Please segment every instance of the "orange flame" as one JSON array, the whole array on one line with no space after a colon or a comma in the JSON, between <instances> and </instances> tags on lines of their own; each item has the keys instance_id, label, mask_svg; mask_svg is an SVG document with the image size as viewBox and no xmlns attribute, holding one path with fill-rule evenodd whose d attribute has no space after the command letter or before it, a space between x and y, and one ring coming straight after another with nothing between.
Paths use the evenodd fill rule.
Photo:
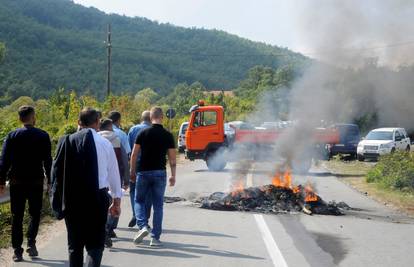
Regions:
<instances>
[{"instance_id":1,"label":"orange flame","mask_svg":"<svg viewBox=\"0 0 414 267\"><path fill-rule=\"evenodd\" d=\"M290 169L287 169L284 174L284 182L285 187L291 188L292 186L292 182L291 173Z\"/></svg>"},{"instance_id":2,"label":"orange flame","mask_svg":"<svg viewBox=\"0 0 414 267\"><path fill-rule=\"evenodd\" d=\"M311 185L309 184L307 184L304 189L305 195L305 202L314 202L318 201L318 197L315 193Z\"/></svg>"},{"instance_id":3,"label":"orange flame","mask_svg":"<svg viewBox=\"0 0 414 267\"><path fill-rule=\"evenodd\" d=\"M244 183L242 179L240 180L239 180L234 183L233 182L231 195L233 196L237 195L239 193L243 192L244 188Z\"/></svg>"},{"instance_id":4,"label":"orange flame","mask_svg":"<svg viewBox=\"0 0 414 267\"><path fill-rule=\"evenodd\" d=\"M292 180L291 173L290 169L287 169L283 174L282 176L278 170L275 175L272 179L272 184L277 187L293 188L292 187Z\"/></svg>"},{"instance_id":5,"label":"orange flame","mask_svg":"<svg viewBox=\"0 0 414 267\"><path fill-rule=\"evenodd\" d=\"M294 186L296 187L293 187L292 191L294 191L292 192L296 194L300 193L301 189L301 187L299 186Z\"/></svg>"},{"instance_id":6,"label":"orange flame","mask_svg":"<svg viewBox=\"0 0 414 267\"><path fill-rule=\"evenodd\" d=\"M282 187L282 182L280 178L280 174L281 173L277 172L276 173L272 180L272 184L277 187Z\"/></svg>"}]
</instances>

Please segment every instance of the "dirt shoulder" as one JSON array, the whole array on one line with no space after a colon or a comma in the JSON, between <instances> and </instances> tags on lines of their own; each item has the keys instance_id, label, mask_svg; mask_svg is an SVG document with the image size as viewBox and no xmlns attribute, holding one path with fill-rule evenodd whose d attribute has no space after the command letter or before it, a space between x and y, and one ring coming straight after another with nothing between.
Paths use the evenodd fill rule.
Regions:
<instances>
[{"instance_id":1,"label":"dirt shoulder","mask_svg":"<svg viewBox=\"0 0 414 267\"><path fill-rule=\"evenodd\" d=\"M414 194L409 192L404 192L383 188L374 183L367 183L365 179L366 173L375 166L375 163L367 162L333 160L329 161L323 162L323 166L327 169L340 180L365 195L383 204L408 215L414 217Z\"/></svg>"}]
</instances>

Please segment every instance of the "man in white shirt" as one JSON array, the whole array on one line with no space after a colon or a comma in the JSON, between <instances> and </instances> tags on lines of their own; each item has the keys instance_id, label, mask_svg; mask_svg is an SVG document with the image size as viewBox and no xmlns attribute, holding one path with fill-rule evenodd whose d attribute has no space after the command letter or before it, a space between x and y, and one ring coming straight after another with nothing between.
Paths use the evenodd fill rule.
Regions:
<instances>
[{"instance_id":1,"label":"man in white shirt","mask_svg":"<svg viewBox=\"0 0 414 267\"><path fill-rule=\"evenodd\" d=\"M83 266L83 251L85 247L88 253L87 266L94 267L100 266L104 248L105 234L105 227L108 211L114 216L120 216L120 204L122 193L119 170L115 153L111 144L108 140L97 134L96 130L99 125L99 118L97 110L87 108L82 110L79 116L79 124L82 128L79 132L63 138L59 141L56 157L53 164L52 175L53 182L52 193L52 207L60 219L64 218L68 232L69 266L74 267ZM108 190L112 193L112 204L109 203Z\"/></svg>"}]
</instances>

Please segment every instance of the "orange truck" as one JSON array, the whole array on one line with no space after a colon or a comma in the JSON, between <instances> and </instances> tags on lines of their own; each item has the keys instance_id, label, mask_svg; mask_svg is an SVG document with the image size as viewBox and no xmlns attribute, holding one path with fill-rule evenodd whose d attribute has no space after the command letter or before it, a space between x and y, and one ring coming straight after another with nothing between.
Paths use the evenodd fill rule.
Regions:
<instances>
[{"instance_id":1,"label":"orange truck","mask_svg":"<svg viewBox=\"0 0 414 267\"><path fill-rule=\"evenodd\" d=\"M224 107L216 105L204 105L203 101L199 101L198 105L193 106L190 110L190 116L189 125L185 135L186 143L186 158L192 161L199 159L204 160L210 170L218 171L224 169L228 161L235 160L231 155L226 157L219 156L232 150L236 147L242 147L250 152L255 151L262 151L270 147L277 142L282 135L284 130L282 129L262 130L252 129L238 129L234 128L234 135L230 137L226 135L225 128ZM336 129L319 128L312 130L310 144L306 145L308 151L299 153L300 157L301 166L299 171L308 171L312 163L312 159L318 154L321 159L328 155L326 148L328 144L334 144L339 143L339 133ZM257 158L252 154L253 159Z\"/></svg>"}]
</instances>

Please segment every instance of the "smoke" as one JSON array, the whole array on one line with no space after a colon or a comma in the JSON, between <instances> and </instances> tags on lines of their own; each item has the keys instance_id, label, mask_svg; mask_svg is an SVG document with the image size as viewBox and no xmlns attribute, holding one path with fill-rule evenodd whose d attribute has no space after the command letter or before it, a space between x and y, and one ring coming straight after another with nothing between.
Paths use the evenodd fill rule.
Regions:
<instances>
[{"instance_id":1,"label":"smoke","mask_svg":"<svg viewBox=\"0 0 414 267\"><path fill-rule=\"evenodd\" d=\"M336 65L346 67L352 67L364 65L367 58L375 58L380 66L387 66L398 67L404 65L411 65L414 61L414 56L412 52L414 47L414 29L413 25L414 2L409 0L367 0L363 1L353 0L340 1L324 0L295 0L293 5L296 12L295 22L293 32L296 33L295 40L299 47L311 56Z\"/></svg>"},{"instance_id":2,"label":"smoke","mask_svg":"<svg viewBox=\"0 0 414 267\"><path fill-rule=\"evenodd\" d=\"M271 152L260 147L252 147L233 151L226 157L241 160L253 154L275 163L275 168L280 159L306 165L310 162L306 160L319 152L309 150L309 146L312 142L312 132L316 127L325 126L335 123L358 123L364 132L377 127L403 127L414 132L414 121L412 117L414 113L414 29L414 1L392 0L377 1L373 0L362 1L352 0L343 1L321 0L302 1L296 0L292 3L297 7L298 15L292 29L297 35L297 42L301 50L309 53L314 60L304 69L302 75L288 88L271 89L260 96L254 113L248 117L248 122L257 125L265 121L291 120L296 122L294 127L286 130L277 139Z\"/></svg>"},{"instance_id":3,"label":"smoke","mask_svg":"<svg viewBox=\"0 0 414 267\"><path fill-rule=\"evenodd\" d=\"M414 16L414 2L402 0L366 1L349 0L345 1L316 0L318 1L294 1L295 5L299 11L294 25L298 43L316 59L304 72L303 76L293 85L290 95L290 119L299 120L313 126L317 126L321 121L328 122L359 122L370 121L371 127L390 126L414 129L414 120L410 119L414 111L414 70L412 66L414 62Z\"/></svg>"}]
</instances>

